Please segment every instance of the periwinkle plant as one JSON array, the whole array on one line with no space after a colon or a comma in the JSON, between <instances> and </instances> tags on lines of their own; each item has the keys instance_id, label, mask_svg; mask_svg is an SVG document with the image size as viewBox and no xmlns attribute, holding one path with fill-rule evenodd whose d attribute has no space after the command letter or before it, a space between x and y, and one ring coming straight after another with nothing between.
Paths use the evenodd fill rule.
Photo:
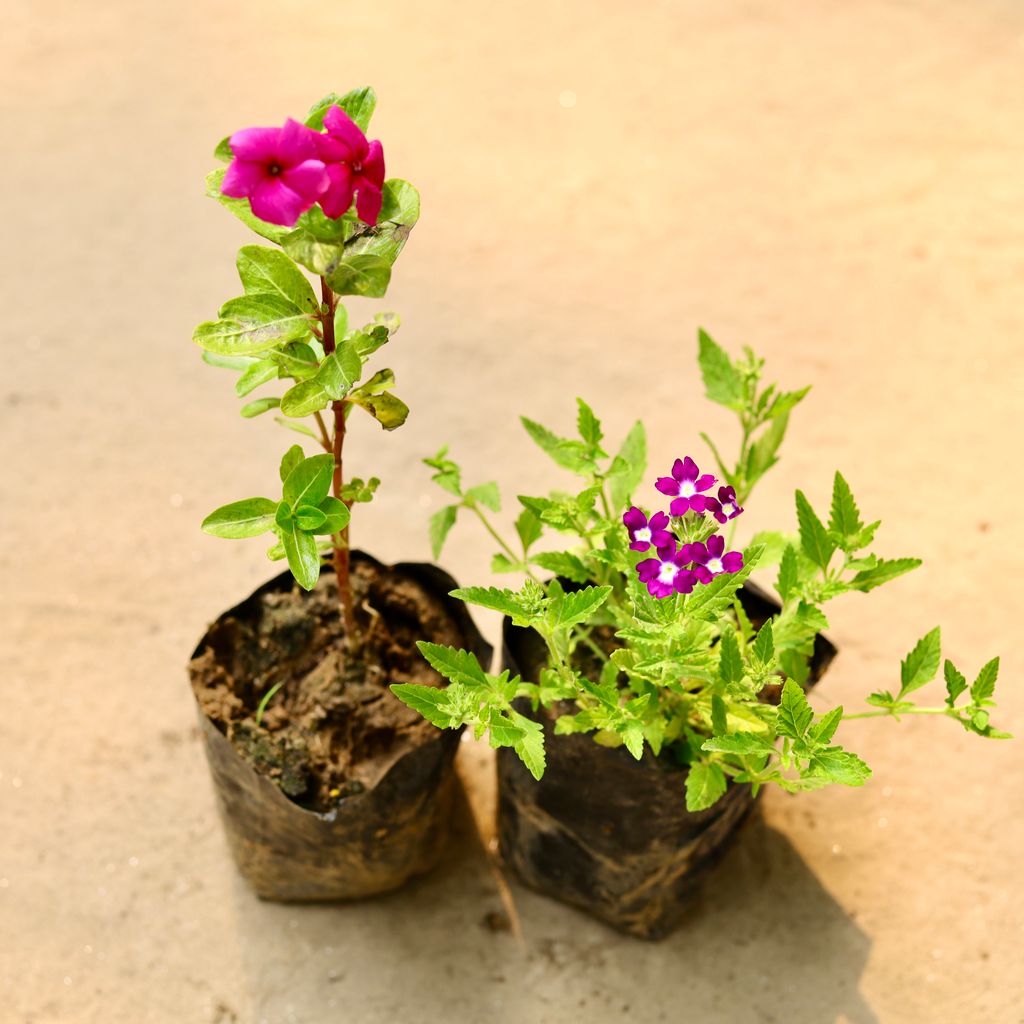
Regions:
<instances>
[{"instance_id":1,"label":"periwinkle plant","mask_svg":"<svg viewBox=\"0 0 1024 1024\"><path fill-rule=\"evenodd\" d=\"M358 407L390 432L405 423L409 410L392 392L395 374L387 367L367 376L364 364L398 329L398 317L385 312L364 326L351 326L340 296L384 296L394 264L419 216L419 194L406 180L385 178L383 146L365 135L376 101L374 91L366 87L341 95L331 94L313 106L303 123L289 118L281 128L244 128L221 142L214 154L230 165L207 176L207 191L272 245L243 245L236 260L244 295L224 302L216 319L198 325L193 336L207 363L241 372L234 389L241 398L266 385L286 381L283 393L250 399L240 410L247 419L277 409L277 423L314 441L324 452L308 458L299 443L287 449L280 463L280 498L252 497L217 508L201 524L206 533L233 539L272 534L275 539L267 554L272 559L286 559L297 582L308 591L317 583L324 555L333 559L348 645L360 644L349 570L351 508L372 499L380 480L345 479L343 456L349 415ZM319 297L307 273L318 283Z\"/></svg>"},{"instance_id":2,"label":"periwinkle plant","mask_svg":"<svg viewBox=\"0 0 1024 1024\"><path fill-rule=\"evenodd\" d=\"M866 697L872 710L847 715L841 706L817 716L805 696L815 637L829 626L822 605L842 593L870 591L919 566L918 558L883 559L871 550L879 522L865 523L844 476L835 472L829 521L823 522L801 490L796 492L797 533L759 532L743 552L729 550L732 534L758 480L776 463L791 411L808 392L759 387L763 364L749 349L736 361L702 331L698 359L709 398L733 410L740 420L741 451L730 469L707 436L723 480L701 471L693 457L680 457L652 489L669 507L651 511L630 501L647 472L644 426L637 422L614 458L604 450L602 427L588 404L578 399L578 438L562 438L527 418L522 421L531 437L555 462L582 478L582 489L543 497L519 496L518 546L503 539L487 514L501 509L496 483L463 489L460 470L444 450L426 461L440 486L457 498L431 519L435 556L462 510L474 513L501 546L492 563L494 572L519 572L528 578L519 590L475 587L453 592L468 603L503 612L516 625L534 628L544 640L548 656L536 682L489 673L467 652L420 643L425 658L450 681L445 689L405 684L391 689L440 728L472 725L478 738L487 732L492 747L512 746L537 779L545 769L543 726L519 702L553 709L556 734L590 733L599 745L624 746L638 760L649 750L686 768L686 806L695 812L714 805L731 782L799 791L834 783L862 785L871 773L865 762L833 741L842 719L917 713L949 716L968 731L990 738L1007 737L989 723L999 659L984 664L971 686L949 659L944 662L945 702L920 707L911 696L937 676L941 659L938 627L921 639L902 662L898 687ZM780 611L763 622L752 623L738 594L753 570L776 566ZM566 535L571 543L538 553L535 546L549 530Z\"/></svg>"}]
</instances>

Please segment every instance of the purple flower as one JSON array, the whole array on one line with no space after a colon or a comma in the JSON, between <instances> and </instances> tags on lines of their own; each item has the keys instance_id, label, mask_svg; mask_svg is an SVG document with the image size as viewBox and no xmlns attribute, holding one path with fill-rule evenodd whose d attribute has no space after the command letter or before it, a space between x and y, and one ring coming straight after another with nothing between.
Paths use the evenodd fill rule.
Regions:
<instances>
[{"instance_id":1,"label":"purple flower","mask_svg":"<svg viewBox=\"0 0 1024 1024\"><path fill-rule=\"evenodd\" d=\"M669 509L672 516L682 516L691 510L698 513L704 512L708 507L708 502L714 500L700 493L709 489L715 482L715 477L710 474L701 475L695 462L688 455L685 460L675 459L671 477L662 477L657 479L655 486L661 493L674 497Z\"/></svg>"},{"instance_id":2,"label":"purple flower","mask_svg":"<svg viewBox=\"0 0 1024 1024\"><path fill-rule=\"evenodd\" d=\"M248 198L254 215L267 222L289 227L293 226L300 215L313 206L329 183L324 163L318 157L317 145L318 133L289 118L281 128L250 128L241 130L231 135L230 144L234 159L227 169L221 187L222 194L236 198Z\"/></svg>"},{"instance_id":3,"label":"purple flower","mask_svg":"<svg viewBox=\"0 0 1024 1024\"><path fill-rule=\"evenodd\" d=\"M743 567L743 553L733 551L724 553L725 540L719 533L708 538L706 545L698 542L687 546L690 560L695 563L693 573L701 583L709 583L711 579L724 573L734 573Z\"/></svg>"},{"instance_id":4,"label":"purple flower","mask_svg":"<svg viewBox=\"0 0 1024 1024\"><path fill-rule=\"evenodd\" d=\"M364 134L352 119L336 104L328 110L324 117L325 135L318 136L319 155L326 165L329 182L327 189L320 202L324 213L331 218L342 217L351 207L355 195L358 218L368 225L376 225L382 205L382 186L384 181L385 169L382 146L379 141L368 142Z\"/></svg>"},{"instance_id":5,"label":"purple flower","mask_svg":"<svg viewBox=\"0 0 1024 1024\"><path fill-rule=\"evenodd\" d=\"M698 580L697 575L686 567L692 562L691 545L683 545L677 550L674 542L657 549L657 558L648 558L638 563L637 568L639 579L646 584L649 591L655 598L664 598L676 593L690 594Z\"/></svg>"},{"instance_id":6,"label":"purple flower","mask_svg":"<svg viewBox=\"0 0 1024 1024\"><path fill-rule=\"evenodd\" d=\"M744 510L738 505L734 488L730 486L721 486L718 491L718 499L707 499L707 510L711 512L719 523L723 524L741 514Z\"/></svg>"},{"instance_id":7,"label":"purple flower","mask_svg":"<svg viewBox=\"0 0 1024 1024\"><path fill-rule=\"evenodd\" d=\"M657 549L668 546L676 540L675 536L664 528L669 524L669 517L663 512L657 512L648 520L643 511L633 506L623 516L623 521L628 530L631 550L642 552L652 546Z\"/></svg>"}]
</instances>

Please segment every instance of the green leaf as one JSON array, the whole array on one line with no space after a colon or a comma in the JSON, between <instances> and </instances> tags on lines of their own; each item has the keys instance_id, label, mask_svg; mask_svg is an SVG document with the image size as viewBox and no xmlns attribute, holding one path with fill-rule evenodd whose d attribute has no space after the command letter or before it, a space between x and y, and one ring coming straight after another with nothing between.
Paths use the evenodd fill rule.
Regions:
<instances>
[{"instance_id":1,"label":"green leaf","mask_svg":"<svg viewBox=\"0 0 1024 1024\"><path fill-rule=\"evenodd\" d=\"M725 350L714 341L706 331L700 329L698 333L699 347L698 360L708 399L737 411L742 411L744 407L743 384L741 375Z\"/></svg>"},{"instance_id":2,"label":"green leaf","mask_svg":"<svg viewBox=\"0 0 1024 1024\"><path fill-rule=\"evenodd\" d=\"M789 677L784 683L778 711L777 727L779 734L795 740L803 739L814 715L801 686Z\"/></svg>"},{"instance_id":3,"label":"green leaf","mask_svg":"<svg viewBox=\"0 0 1024 1024\"><path fill-rule=\"evenodd\" d=\"M856 754L842 750L821 750L814 753L810 758L808 767L810 775L830 782L851 786L862 786L871 775L871 770Z\"/></svg>"},{"instance_id":4,"label":"green leaf","mask_svg":"<svg viewBox=\"0 0 1024 1024\"><path fill-rule=\"evenodd\" d=\"M255 361L248 366L236 382L235 389L237 396L242 397L250 393L258 387L278 377L278 365L276 361L270 358Z\"/></svg>"},{"instance_id":5,"label":"green leaf","mask_svg":"<svg viewBox=\"0 0 1024 1024\"><path fill-rule=\"evenodd\" d=\"M307 315L298 311L292 303L275 295L260 294L244 296L230 300L221 307L218 320L200 324L193 333L193 341L206 350L222 355L245 355L263 351L293 341L303 340L311 335L311 321Z\"/></svg>"},{"instance_id":6,"label":"green leaf","mask_svg":"<svg viewBox=\"0 0 1024 1024\"><path fill-rule=\"evenodd\" d=\"M524 730L524 735L514 746L514 750L536 780L540 780L544 773L546 763L544 745L544 738L542 725L514 711L511 714L513 723Z\"/></svg>"},{"instance_id":7,"label":"green leaf","mask_svg":"<svg viewBox=\"0 0 1024 1024\"><path fill-rule=\"evenodd\" d=\"M627 720L621 727L620 732L623 742L630 754L638 761L643 757L644 725L640 720Z\"/></svg>"},{"instance_id":8,"label":"green leaf","mask_svg":"<svg viewBox=\"0 0 1024 1024\"><path fill-rule=\"evenodd\" d=\"M370 87L361 87L341 95L332 92L312 106L305 120L306 125L318 132L322 131L324 117L330 107L337 104L356 124L365 134L376 106L377 98L374 90Z\"/></svg>"},{"instance_id":9,"label":"green leaf","mask_svg":"<svg viewBox=\"0 0 1024 1024\"><path fill-rule=\"evenodd\" d=\"M714 763L698 761L690 765L686 780L686 806L688 811L695 812L709 808L725 793L727 785L726 777L721 767Z\"/></svg>"},{"instance_id":10,"label":"green leaf","mask_svg":"<svg viewBox=\"0 0 1024 1024\"><path fill-rule=\"evenodd\" d=\"M850 487L840 472L836 471L834 481L829 530L843 539L856 537L863 528L859 512Z\"/></svg>"},{"instance_id":11,"label":"green leaf","mask_svg":"<svg viewBox=\"0 0 1024 1024\"><path fill-rule=\"evenodd\" d=\"M777 452L785 436L788 424L788 415L783 415L771 420L769 425L751 445L748 454L745 469L746 482L748 489L755 483L773 466L778 462Z\"/></svg>"},{"instance_id":12,"label":"green leaf","mask_svg":"<svg viewBox=\"0 0 1024 1024\"><path fill-rule=\"evenodd\" d=\"M725 630L721 636L719 646L719 675L723 682L727 684L739 682L743 678L744 672L744 667L735 632L731 628Z\"/></svg>"},{"instance_id":13,"label":"green leaf","mask_svg":"<svg viewBox=\"0 0 1024 1024\"><path fill-rule=\"evenodd\" d=\"M313 439L319 441L316 433L309 427L305 424L299 422L291 421L283 417L275 417L275 422L285 428Z\"/></svg>"},{"instance_id":14,"label":"green leaf","mask_svg":"<svg viewBox=\"0 0 1024 1024\"><path fill-rule=\"evenodd\" d=\"M265 412L280 406L281 400L276 397L264 397L248 403L241 407L240 412L241 416L245 418L253 418Z\"/></svg>"},{"instance_id":15,"label":"green leaf","mask_svg":"<svg viewBox=\"0 0 1024 1024\"><path fill-rule=\"evenodd\" d=\"M808 558L822 569L826 569L836 547L835 543L831 538L802 491L796 490L796 506L800 532L801 545Z\"/></svg>"},{"instance_id":16,"label":"green leaf","mask_svg":"<svg viewBox=\"0 0 1024 1024\"><path fill-rule=\"evenodd\" d=\"M822 745L828 744L834 735L843 715L843 706L837 706L825 715L812 726L811 735L815 742Z\"/></svg>"},{"instance_id":17,"label":"green leaf","mask_svg":"<svg viewBox=\"0 0 1024 1024\"><path fill-rule=\"evenodd\" d=\"M582 442L560 438L537 422L524 416L519 418L531 439L559 465L577 473L588 472L593 466L593 462L589 457L587 447Z\"/></svg>"},{"instance_id":18,"label":"green leaf","mask_svg":"<svg viewBox=\"0 0 1024 1024\"><path fill-rule=\"evenodd\" d=\"M304 452L300 445L296 444L291 446L282 458L279 473L282 483L286 480L291 471L303 461L305 457Z\"/></svg>"},{"instance_id":19,"label":"green leaf","mask_svg":"<svg viewBox=\"0 0 1024 1024\"><path fill-rule=\"evenodd\" d=\"M456 589L449 595L470 604L497 611L510 616L516 625L532 625L539 615L540 610L524 603L519 594L510 590L491 587L472 587Z\"/></svg>"},{"instance_id":20,"label":"green leaf","mask_svg":"<svg viewBox=\"0 0 1024 1024\"><path fill-rule=\"evenodd\" d=\"M453 720L450 712L441 707L448 704L449 699L444 690L421 684L403 683L405 684L391 684L389 688L396 697L409 707L420 714L435 726L441 728L453 728L463 723Z\"/></svg>"},{"instance_id":21,"label":"green leaf","mask_svg":"<svg viewBox=\"0 0 1024 1024\"><path fill-rule=\"evenodd\" d=\"M860 572L849 582L852 588L862 592L867 592L916 568L922 564L921 559L915 558L901 558L889 560L881 559L874 568L868 569Z\"/></svg>"},{"instance_id":22,"label":"green leaf","mask_svg":"<svg viewBox=\"0 0 1024 1024\"><path fill-rule=\"evenodd\" d=\"M370 297L384 297L391 277L391 264L383 257L370 253L351 255L346 254L343 260L334 267L326 277L328 284L334 292L340 295L356 295Z\"/></svg>"},{"instance_id":23,"label":"green leaf","mask_svg":"<svg viewBox=\"0 0 1024 1024\"><path fill-rule=\"evenodd\" d=\"M499 512L501 507L500 493L497 483L489 482L467 489L466 496L483 505L494 512Z\"/></svg>"},{"instance_id":24,"label":"green leaf","mask_svg":"<svg viewBox=\"0 0 1024 1024\"><path fill-rule=\"evenodd\" d=\"M437 672L451 682L460 683L474 687L488 687L488 678L475 655L464 650L419 640L417 646L422 655Z\"/></svg>"},{"instance_id":25,"label":"green leaf","mask_svg":"<svg viewBox=\"0 0 1024 1024\"><path fill-rule=\"evenodd\" d=\"M331 402L345 397L362 372L362 363L353 347L346 343L325 357L315 376L294 386L285 393L281 400L281 410L285 415L295 418L307 416L326 407Z\"/></svg>"},{"instance_id":26,"label":"green leaf","mask_svg":"<svg viewBox=\"0 0 1024 1024\"><path fill-rule=\"evenodd\" d=\"M321 501L318 507L325 517L323 524L313 532L320 534L337 534L349 525L351 513L347 505L336 497L328 496Z\"/></svg>"},{"instance_id":27,"label":"green leaf","mask_svg":"<svg viewBox=\"0 0 1024 1024\"><path fill-rule=\"evenodd\" d=\"M352 229L352 222L345 218L332 219L323 214L319 206L314 206L300 217L293 229L285 234L281 241L282 248L288 256L318 276L330 276L345 257L345 237Z\"/></svg>"},{"instance_id":28,"label":"green leaf","mask_svg":"<svg viewBox=\"0 0 1024 1024\"><path fill-rule=\"evenodd\" d=\"M256 245L248 245L239 249L236 264L240 279L246 294L263 293L275 294L291 304L300 312L317 314L320 307L312 286L297 264L280 250Z\"/></svg>"},{"instance_id":29,"label":"green leaf","mask_svg":"<svg viewBox=\"0 0 1024 1024\"><path fill-rule=\"evenodd\" d=\"M539 539L543 531L542 521L528 508L524 507L514 524L525 553Z\"/></svg>"},{"instance_id":30,"label":"green leaf","mask_svg":"<svg viewBox=\"0 0 1024 1024\"><path fill-rule=\"evenodd\" d=\"M792 545L788 545L784 552L780 564L780 568L776 588L783 602L787 601L798 581L799 575L799 570L796 550Z\"/></svg>"},{"instance_id":31,"label":"green leaf","mask_svg":"<svg viewBox=\"0 0 1024 1024\"><path fill-rule=\"evenodd\" d=\"M207 175L205 181L206 194L215 199L255 232L275 243L280 243L289 232L288 228L262 221L252 213L248 199L228 197L222 193L221 187L227 168L217 168Z\"/></svg>"},{"instance_id":32,"label":"green leaf","mask_svg":"<svg viewBox=\"0 0 1024 1024\"><path fill-rule=\"evenodd\" d=\"M638 420L628 433L607 474L609 493L613 514L625 508L633 494L642 481L646 471L647 459L647 448L645 427Z\"/></svg>"},{"instance_id":33,"label":"green leaf","mask_svg":"<svg viewBox=\"0 0 1024 1024\"><path fill-rule=\"evenodd\" d=\"M346 502L355 502L368 503L372 500L380 484L379 478L373 477L364 482L360 477L353 477L343 485L341 496Z\"/></svg>"},{"instance_id":34,"label":"green leaf","mask_svg":"<svg viewBox=\"0 0 1024 1024\"><path fill-rule=\"evenodd\" d=\"M613 589L609 586L591 587L558 595L552 598L549 616L552 629L568 629L589 619L605 601Z\"/></svg>"},{"instance_id":35,"label":"green leaf","mask_svg":"<svg viewBox=\"0 0 1024 1024\"><path fill-rule=\"evenodd\" d=\"M901 687L897 698L901 698L925 685L933 679L937 673L940 662L941 635L940 628L936 627L918 641L914 648L901 663Z\"/></svg>"},{"instance_id":36,"label":"green leaf","mask_svg":"<svg viewBox=\"0 0 1024 1024\"><path fill-rule=\"evenodd\" d=\"M456 522L459 505L453 504L441 509L430 517L429 524L429 534L431 543L432 555L435 559L439 557L448 534Z\"/></svg>"},{"instance_id":37,"label":"green leaf","mask_svg":"<svg viewBox=\"0 0 1024 1024\"><path fill-rule=\"evenodd\" d=\"M403 401L390 393L386 393L375 396L364 396L356 393L351 396L352 401L379 422L384 430L389 431L396 429L404 424L409 414L409 408Z\"/></svg>"},{"instance_id":38,"label":"green leaf","mask_svg":"<svg viewBox=\"0 0 1024 1024\"><path fill-rule=\"evenodd\" d=\"M769 619L764 622L757 635L751 650L752 656L763 665L770 665L774 659L774 641L772 621Z\"/></svg>"},{"instance_id":39,"label":"green leaf","mask_svg":"<svg viewBox=\"0 0 1024 1024\"><path fill-rule=\"evenodd\" d=\"M420 196L412 185L400 179L390 179L384 183L382 194L382 208L376 227L360 225L358 233L347 241L345 249L347 255L371 255L383 259L389 266L393 265L405 245L410 234L420 215Z\"/></svg>"},{"instance_id":40,"label":"green leaf","mask_svg":"<svg viewBox=\"0 0 1024 1024\"><path fill-rule=\"evenodd\" d=\"M334 456L326 453L305 459L293 468L283 483L283 499L293 511L301 504L317 506L328 496L334 472Z\"/></svg>"},{"instance_id":41,"label":"green leaf","mask_svg":"<svg viewBox=\"0 0 1024 1024\"><path fill-rule=\"evenodd\" d=\"M532 564L577 583L587 583L591 578L591 574L579 557L569 552L543 552L528 559Z\"/></svg>"},{"instance_id":42,"label":"green leaf","mask_svg":"<svg viewBox=\"0 0 1024 1024\"><path fill-rule=\"evenodd\" d=\"M300 529L309 532L320 532L319 528L325 524L326 516L322 510L316 507L310 505L304 504L295 509L295 519Z\"/></svg>"},{"instance_id":43,"label":"green leaf","mask_svg":"<svg viewBox=\"0 0 1024 1024\"><path fill-rule=\"evenodd\" d=\"M295 579L303 589L308 591L313 589L319 577L321 562L316 540L313 534L302 531L295 520L291 520L286 526L279 526L281 539L289 566Z\"/></svg>"},{"instance_id":44,"label":"green leaf","mask_svg":"<svg viewBox=\"0 0 1024 1024\"><path fill-rule=\"evenodd\" d=\"M1000 660L997 656L983 666L971 687L971 696L974 703L979 704L993 696L999 670Z\"/></svg>"},{"instance_id":45,"label":"green leaf","mask_svg":"<svg viewBox=\"0 0 1024 1024\"><path fill-rule=\"evenodd\" d=\"M705 741L701 749L711 752L721 752L741 756L768 756L775 753L775 748L772 742L761 733L749 732L741 732L716 736Z\"/></svg>"},{"instance_id":46,"label":"green leaf","mask_svg":"<svg viewBox=\"0 0 1024 1024\"><path fill-rule=\"evenodd\" d=\"M273 528L277 504L269 499L258 497L239 501L220 507L205 518L201 525L203 531L214 536L231 539L238 539L257 536Z\"/></svg>"},{"instance_id":47,"label":"green leaf","mask_svg":"<svg viewBox=\"0 0 1024 1024\"><path fill-rule=\"evenodd\" d=\"M201 354L202 360L209 365L216 367L240 371L244 371L254 364L260 361L257 357L249 356L223 356L204 350Z\"/></svg>"},{"instance_id":48,"label":"green leaf","mask_svg":"<svg viewBox=\"0 0 1024 1024\"><path fill-rule=\"evenodd\" d=\"M578 432L585 443L592 448L598 448L604 435L599 421L591 408L582 398L577 398L578 411L577 422Z\"/></svg>"},{"instance_id":49,"label":"green leaf","mask_svg":"<svg viewBox=\"0 0 1024 1024\"><path fill-rule=\"evenodd\" d=\"M946 702L950 707L954 706L959 696L968 689L968 685L965 677L953 664L950 660L946 659L944 663L944 676L947 692Z\"/></svg>"},{"instance_id":50,"label":"green leaf","mask_svg":"<svg viewBox=\"0 0 1024 1024\"><path fill-rule=\"evenodd\" d=\"M213 154L216 160L217 159L228 164L235 158L230 146L230 136L222 139L216 147Z\"/></svg>"},{"instance_id":51,"label":"green leaf","mask_svg":"<svg viewBox=\"0 0 1024 1024\"><path fill-rule=\"evenodd\" d=\"M713 694L711 700L711 713L712 731L716 737L728 733L728 716L726 706L724 700L716 694Z\"/></svg>"}]
</instances>

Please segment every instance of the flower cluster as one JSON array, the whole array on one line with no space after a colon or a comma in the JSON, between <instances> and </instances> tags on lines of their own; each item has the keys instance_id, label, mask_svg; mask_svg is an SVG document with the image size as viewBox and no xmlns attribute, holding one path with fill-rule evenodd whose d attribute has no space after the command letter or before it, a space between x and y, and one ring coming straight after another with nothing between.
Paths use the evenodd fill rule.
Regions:
<instances>
[{"instance_id":1,"label":"flower cluster","mask_svg":"<svg viewBox=\"0 0 1024 1024\"><path fill-rule=\"evenodd\" d=\"M649 518L641 509L632 506L622 517L629 536L631 550L641 552L653 548L657 554L639 562L636 567L639 578L655 598L665 598L677 593L689 594L699 584L707 584L717 576L738 571L744 565L741 552L725 551L725 539L716 532L703 541L681 541L679 535L690 536L708 513L721 525L744 512L737 502L734 489L729 486L718 487L717 498L705 493L717 482L712 474L701 474L693 458L675 459L671 475L658 478L655 485L660 492L672 498L668 514L659 511Z\"/></svg>"},{"instance_id":2,"label":"flower cluster","mask_svg":"<svg viewBox=\"0 0 1024 1024\"><path fill-rule=\"evenodd\" d=\"M324 116L324 132L319 132L289 118L281 128L248 128L234 133L228 141L234 158L228 168L222 184L222 194L236 198L248 198L254 215L269 223L292 227L300 215L319 203L326 216L335 219L347 213L355 199L357 214L364 223L375 226L380 213L385 170L382 146L379 141L368 141L358 125L336 104Z\"/></svg>"}]
</instances>

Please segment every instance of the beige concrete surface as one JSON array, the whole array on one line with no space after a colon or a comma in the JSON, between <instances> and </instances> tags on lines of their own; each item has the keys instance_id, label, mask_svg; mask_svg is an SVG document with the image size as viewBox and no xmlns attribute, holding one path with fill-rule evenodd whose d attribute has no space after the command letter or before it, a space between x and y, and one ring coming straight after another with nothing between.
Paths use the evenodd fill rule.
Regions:
<instances>
[{"instance_id":1,"label":"beige concrete surface","mask_svg":"<svg viewBox=\"0 0 1024 1024\"><path fill-rule=\"evenodd\" d=\"M270 574L258 542L231 544L202 536L197 523L213 506L267 488L289 438L272 423L240 420L228 377L201 364L189 334L236 287L232 259L248 233L201 192L213 145L231 129L300 114L322 93L371 81L382 95L373 133L384 140L389 169L420 187L425 208L387 300L405 322L389 356L414 417L394 436L361 422L351 441L351 470L385 478L378 502L355 522L355 541L387 559L428 557L424 520L439 501L417 459L447 439L473 479L499 478L510 501L561 479L518 430L518 412L569 428L576 394L588 396L615 437L644 414L658 465L700 448L699 429L733 443L728 416L704 403L693 360L698 323L731 347L754 344L786 386L815 386L793 421L783 461L749 505L744 526L791 526L793 487L824 503L834 468L843 468L865 511L883 516L882 549L926 558L925 568L868 598L852 595L831 608L840 655L817 700L850 706L895 678L899 658L923 631L942 622L947 652L971 669L1002 652L1001 721L1023 734L1020 523L1024 316L1024 8L1015 0L565 3L65 2L12 0L0 39L0 103L3 109L3 322L0 598L0 1020L5 1024L267 1024L600 1021L822 1024L1014 1024L1022 1020L1024 792L1022 742L984 744L943 721L851 722L846 739L876 770L868 787L766 799L766 815L722 865L689 924L660 946L625 940L569 910L516 888L528 951L480 924L500 902L478 847L464 836L443 869L391 897L359 906L299 908L260 904L234 874L217 819L182 666L207 621ZM442 562L462 581L486 582L490 544L469 524L455 534ZM491 784L486 751L464 747L463 768L483 801Z\"/></svg>"}]
</instances>

